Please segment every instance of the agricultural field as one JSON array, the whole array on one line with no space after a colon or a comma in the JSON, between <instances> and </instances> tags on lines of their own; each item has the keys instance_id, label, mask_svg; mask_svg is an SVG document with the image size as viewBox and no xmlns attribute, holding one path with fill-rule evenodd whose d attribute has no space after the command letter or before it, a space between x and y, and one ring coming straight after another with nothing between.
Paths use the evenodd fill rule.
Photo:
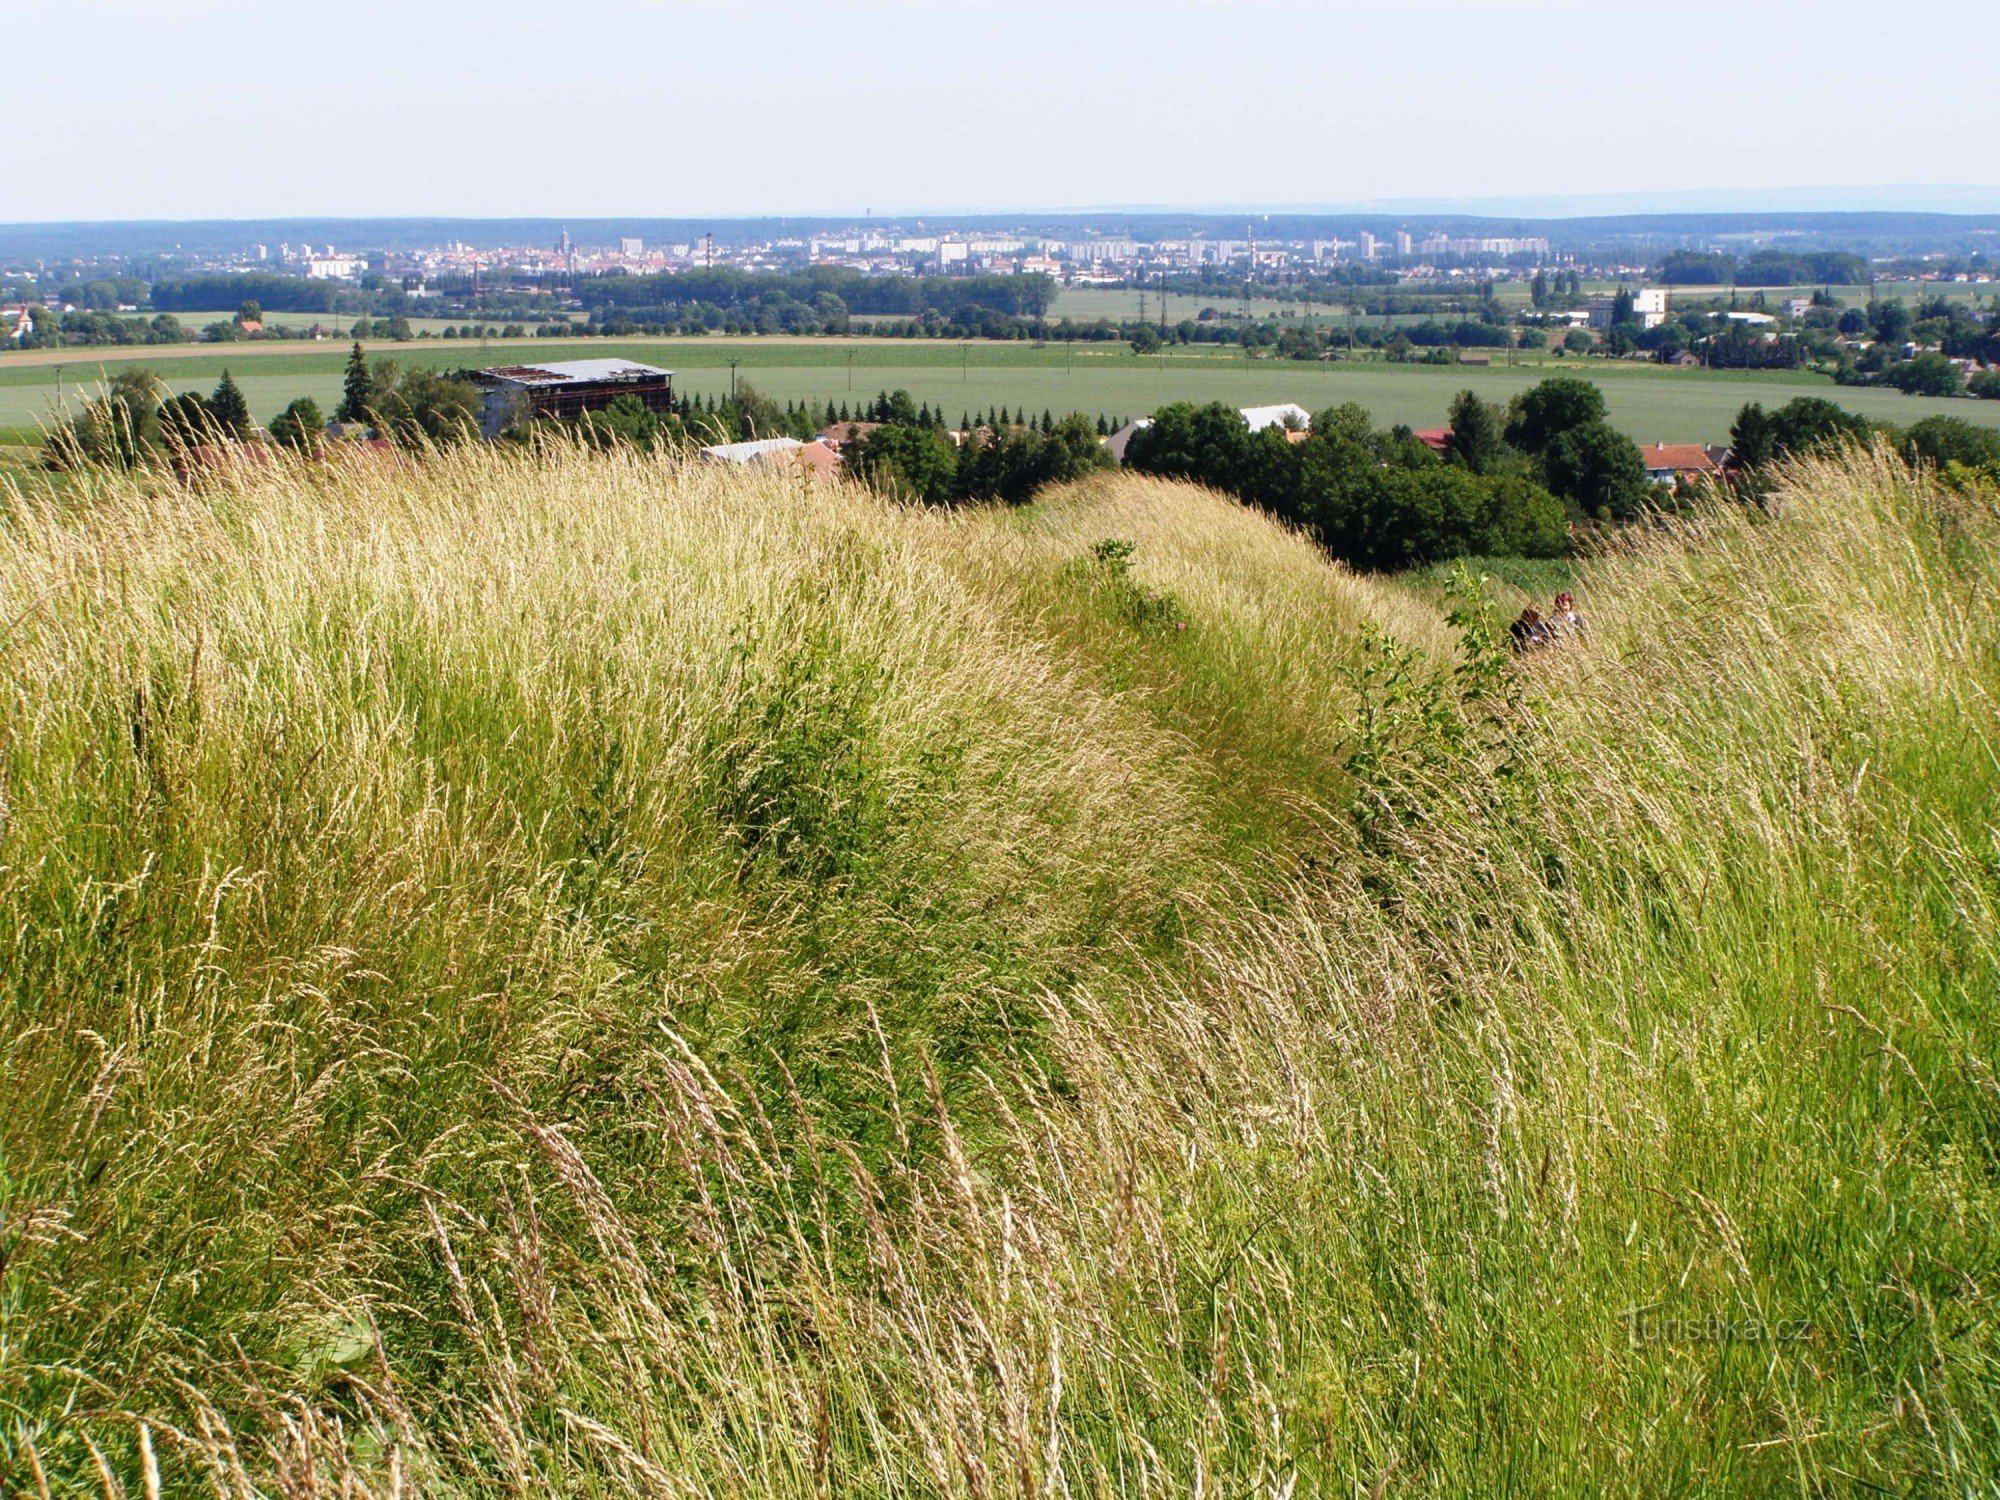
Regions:
<instances>
[{"instance_id":1,"label":"agricultural field","mask_svg":"<svg viewBox=\"0 0 2000 1500\"><path fill-rule=\"evenodd\" d=\"M273 309L266 311L264 321L267 329L279 327L306 331L316 324L336 335L352 327L359 315L353 313L297 312ZM228 309L193 311L176 311L171 314L187 329L196 332L214 323L232 321L238 309ZM412 332L439 335L448 327L461 327L468 323L485 322L492 325L511 320L483 318L479 319L431 318L413 316L408 319ZM116 315L129 321L148 324L158 313L155 309Z\"/></svg>"},{"instance_id":2,"label":"agricultural field","mask_svg":"<svg viewBox=\"0 0 2000 1500\"><path fill-rule=\"evenodd\" d=\"M1745 401L1779 404L1800 395L1821 395L1871 417L1906 424L1938 413L2000 428L2000 402L1914 398L1886 390L1838 387L1823 378L1789 372L1714 372L1526 354L1492 367L1399 365L1378 361L1310 363L1255 359L1221 348L1173 350L1141 359L1122 344L947 343L901 339L491 340L483 357L488 362L622 356L674 369L681 389L699 395L727 393L732 375L780 401L863 402L882 389L902 388L956 420L961 413L1000 406L1019 411L1137 416L1176 400L1261 404L1292 400L1313 410L1352 400L1366 406L1381 425L1440 426L1453 394L1468 387L1501 402L1556 370L1583 375L1604 387L1613 421L1639 441L1721 441ZM136 365L157 370L173 390L207 390L228 367L260 420L267 420L296 396L311 395L329 412L339 398L346 345L242 345L227 350L74 351L0 356L0 430L33 430L53 413L59 372L65 401L73 406L109 374ZM371 346L377 356L446 370L482 360L477 346L427 342Z\"/></svg>"}]
</instances>

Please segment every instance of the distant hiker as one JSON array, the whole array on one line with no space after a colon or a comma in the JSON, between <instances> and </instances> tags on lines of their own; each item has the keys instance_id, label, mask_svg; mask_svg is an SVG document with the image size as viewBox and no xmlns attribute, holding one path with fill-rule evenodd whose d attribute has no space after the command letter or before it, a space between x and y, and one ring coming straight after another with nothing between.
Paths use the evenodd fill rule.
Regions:
<instances>
[{"instance_id":1,"label":"distant hiker","mask_svg":"<svg viewBox=\"0 0 2000 1500\"><path fill-rule=\"evenodd\" d=\"M1522 609L1521 613L1509 628L1516 652L1523 652L1546 643L1548 636L1547 629L1540 612L1530 603Z\"/></svg>"},{"instance_id":2,"label":"distant hiker","mask_svg":"<svg viewBox=\"0 0 2000 1500\"><path fill-rule=\"evenodd\" d=\"M1553 617L1551 621L1552 634L1568 638L1580 638L1583 632L1583 624L1574 607L1573 596L1565 590L1555 596Z\"/></svg>"}]
</instances>

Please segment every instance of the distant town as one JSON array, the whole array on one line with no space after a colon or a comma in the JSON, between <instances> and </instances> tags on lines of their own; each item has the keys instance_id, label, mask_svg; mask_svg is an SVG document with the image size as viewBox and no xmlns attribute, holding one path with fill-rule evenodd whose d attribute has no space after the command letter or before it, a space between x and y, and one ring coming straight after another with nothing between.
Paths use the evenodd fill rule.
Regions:
<instances>
[{"instance_id":1,"label":"distant town","mask_svg":"<svg viewBox=\"0 0 2000 1500\"><path fill-rule=\"evenodd\" d=\"M1553 254L1548 237L1358 232L1353 238L1262 239L1248 222L1237 236L1140 239L1129 235L1081 236L908 233L859 228L805 237L719 242L714 235L657 245L636 234L600 244L579 244L565 231L554 244L471 245L460 241L408 250L342 248L332 243L252 243L238 253L188 257L185 269L199 271L278 270L314 279L357 283L372 273L410 278L412 291L427 291L426 280L458 281L475 277L531 278L539 284L551 278L671 272L727 267L754 272L793 271L809 266L838 266L880 276L985 272L1052 275L1070 283L1118 285L1135 275L1216 267L1272 273L1344 262L1394 265L1412 274L1548 262Z\"/></svg>"},{"instance_id":2,"label":"distant town","mask_svg":"<svg viewBox=\"0 0 2000 1500\"><path fill-rule=\"evenodd\" d=\"M1221 343L1276 357L1331 360L1366 350L1392 359L1478 360L1481 351L1539 349L1736 368L1811 368L1845 382L1911 386L1897 367L1937 355L1911 377L1928 395L1981 394L1994 362L1992 285L2000 267L2000 222L1938 215L1811 215L1770 219L1684 216L1612 221L1378 223L1306 218L1025 222L1011 229L950 223L735 221L697 233L686 221L649 221L522 237L545 224L353 221L354 238L234 238L289 229L286 224L0 227L0 343L27 349L288 339L874 334L924 338L1131 341L1142 354L1167 344Z\"/></svg>"},{"instance_id":3,"label":"distant town","mask_svg":"<svg viewBox=\"0 0 2000 1500\"><path fill-rule=\"evenodd\" d=\"M357 238L229 238L279 225L184 226L185 239L161 244L161 226L79 226L17 243L0 227L0 332L53 386L38 411L31 382L16 383L12 460L57 468L196 460L243 443L314 449L331 440L407 448L565 427L597 439L698 451L703 458L863 474L882 487L938 501L1013 496L1099 456L1123 464L1156 414L1190 388L1125 383L1116 362L1164 373L1175 357L1286 372L1276 396L1215 404L1242 413L1246 432L1314 430L1303 366L1383 371L1344 393L1394 401L1397 364L1584 375L1643 365L1658 379L1752 381L1789 372L1797 385L1712 387L1734 418L1648 401L1599 443L1588 478L1536 471L1571 519L1630 516L1653 491L1754 470L1766 389L1775 409L1855 417L1849 438L1950 421L1959 458L1983 464L1984 438L1958 434L1966 419L1984 430L2000 394L2000 223L1932 216L1856 216L1787 223L1666 219L1608 225L1313 220L987 226L916 223L735 224L655 240L647 223L523 238L522 226L352 224ZM167 346L267 347L304 342L324 347L290 390L253 375L247 393L223 363L208 394L140 362L110 374L80 410L62 387L62 351ZM873 409L857 400L852 355L786 351L784 368L737 380L743 343L704 355L708 337L855 339L909 351ZM1438 409L1375 426L1393 463L1416 467L1460 453ZM981 413L968 397L974 354L1033 364ZM727 358L727 393L656 363L648 341L684 372ZM1827 405L1812 383L1864 389L1865 417ZM1071 384L1076 346L1096 349L1081 384ZM383 345L421 345L426 353L382 358ZM952 361L958 391L938 380L940 359ZM918 397L883 415L897 387ZM988 451L976 473L955 455ZM1237 489L1225 463L1208 480Z\"/></svg>"}]
</instances>

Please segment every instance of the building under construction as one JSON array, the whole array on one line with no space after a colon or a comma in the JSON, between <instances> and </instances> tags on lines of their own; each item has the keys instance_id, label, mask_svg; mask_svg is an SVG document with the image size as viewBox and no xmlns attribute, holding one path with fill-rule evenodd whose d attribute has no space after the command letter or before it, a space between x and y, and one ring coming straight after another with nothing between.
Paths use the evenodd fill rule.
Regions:
<instances>
[{"instance_id":1,"label":"building under construction","mask_svg":"<svg viewBox=\"0 0 2000 1500\"><path fill-rule=\"evenodd\" d=\"M603 409L620 396L637 396L650 411L661 412L672 409L672 372L621 359L590 359L540 364L524 364L466 371L464 377L481 388L481 434L490 441L508 426L538 417L572 419L586 412Z\"/></svg>"}]
</instances>

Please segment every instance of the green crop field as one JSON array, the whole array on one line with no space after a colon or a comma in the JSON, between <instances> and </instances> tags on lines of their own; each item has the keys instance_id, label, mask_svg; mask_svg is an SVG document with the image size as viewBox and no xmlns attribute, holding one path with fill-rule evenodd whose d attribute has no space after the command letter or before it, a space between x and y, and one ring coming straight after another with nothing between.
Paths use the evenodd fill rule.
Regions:
<instances>
[{"instance_id":1,"label":"green crop field","mask_svg":"<svg viewBox=\"0 0 2000 1500\"><path fill-rule=\"evenodd\" d=\"M1838 387L1823 378L1786 372L1714 372L1525 355L1517 365L1443 367L1366 361L1315 363L1254 359L1220 348L1185 349L1141 359L1120 343L1075 346L894 340L736 339L494 342L484 350L431 341L384 347L380 356L444 369L468 363L620 356L673 368L681 389L702 395L726 393L732 374L778 400L854 402L895 387L944 410L949 420L985 408L1137 416L1177 399L1245 405L1292 401L1313 409L1359 401L1383 424L1442 425L1452 395L1468 387L1501 402L1558 369L1602 384L1614 422L1639 441L1723 441L1740 406L1752 399L1771 406L1801 395L1822 395L1864 415L1905 424L1938 413L2000 428L2000 402L1911 398L1892 391ZM329 411L339 398L345 346L245 345L223 352L104 351L104 359L56 366L31 354L0 358L0 429L32 429L52 412L59 367L65 399L73 405L106 375L134 365L153 368L176 390L209 390L227 366L261 421L297 396L310 395Z\"/></svg>"}]
</instances>

